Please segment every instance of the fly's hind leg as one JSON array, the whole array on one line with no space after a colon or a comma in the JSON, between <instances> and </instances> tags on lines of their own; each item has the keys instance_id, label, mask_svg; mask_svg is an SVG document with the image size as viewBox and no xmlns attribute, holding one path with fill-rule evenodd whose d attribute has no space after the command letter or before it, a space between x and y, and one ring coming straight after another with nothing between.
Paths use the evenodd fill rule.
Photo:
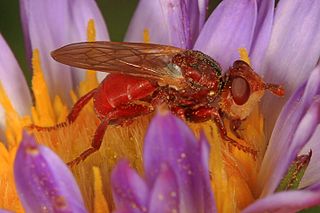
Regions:
<instances>
[{"instance_id":1,"label":"fly's hind leg","mask_svg":"<svg viewBox=\"0 0 320 213\"><path fill-rule=\"evenodd\" d=\"M74 122L78 116L80 112L89 101L91 100L97 89L96 88L92 90L85 95L83 96L75 103L67 117L66 121L59 123L54 126L48 127L43 127L32 124L27 128L34 129L35 129L39 131L48 131L67 126L69 124Z\"/></svg>"},{"instance_id":2,"label":"fly's hind leg","mask_svg":"<svg viewBox=\"0 0 320 213\"><path fill-rule=\"evenodd\" d=\"M137 117L148 114L154 110L153 107L152 107L145 105L131 104L127 104L129 105L124 105L114 109L114 110L108 113L103 119L96 130L91 144L91 147L82 152L78 157L71 161L67 163L69 166L73 166L78 164L82 161L83 161L94 152L98 151L101 146L104 136L108 126L111 125L121 125L129 121L131 121Z\"/></svg>"}]
</instances>

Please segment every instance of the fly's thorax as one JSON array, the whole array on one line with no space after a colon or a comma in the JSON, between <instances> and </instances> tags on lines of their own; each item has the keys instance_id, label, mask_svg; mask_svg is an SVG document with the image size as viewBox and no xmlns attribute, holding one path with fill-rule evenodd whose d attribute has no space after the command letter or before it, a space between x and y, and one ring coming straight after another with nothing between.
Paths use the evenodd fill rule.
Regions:
<instances>
[{"instance_id":1,"label":"fly's thorax","mask_svg":"<svg viewBox=\"0 0 320 213\"><path fill-rule=\"evenodd\" d=\"M240 119L242 120L249 116L249 115L262 98L264 94L266 89L265 84L261 77L256 73L252 69L246 62L242 61L236 61L226 74L225 81L225 85L222 90L221 97L219 105L221 110L233 119Z\"/></svg>"},{"instance_id":2,"label":"fly's thorax","mask_svg":"<svg viewBox=\"0 0 320 213\"><path fill-rule=\"evenodd\" d=\"M213 95L218 94L222 87L222 80L221 69L218 63L208 56L198 51L188 50L176 55L172 59L172 64L171 66L181 73L190 88L196 90L209 90L208 94Z\"/></svg>"}]
</instances>

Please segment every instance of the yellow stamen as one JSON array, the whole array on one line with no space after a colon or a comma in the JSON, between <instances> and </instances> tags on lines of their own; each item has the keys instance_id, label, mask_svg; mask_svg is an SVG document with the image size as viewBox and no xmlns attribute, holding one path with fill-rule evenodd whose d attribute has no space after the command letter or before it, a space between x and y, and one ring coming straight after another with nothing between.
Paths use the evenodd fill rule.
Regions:
<instances>
[{"instance_id":1,"label":"yellow stamen","mask_svg":"<svg viewBox=\"0 0 320 213\"><path fill-rule=\"evenodd\" d=\"M98 80L96 76L96 71L88 70L87 70L84 81L80 83L79 90L79 95L81 96L85 94L89 91L98 86ZM96 41L96 36L95 23L93 19L91 19L88 21L87 30L87 40L88 42L92 42Z\"/></svg>"},{"instance_id":2,"label":"yellow stamen","mask_svg":"<svg viewBox=\"0 0 320 213\"><path fill-rule=\"evenodd\" d=\"M250 65L251 65L251 64L248 52L247 52L246 48L239 48L238 50L240 55L240 59L244 61Z\"/></svg>"},{"instance_id":3,"label":"yellow stamen","mask_svg":"<svg viewBox=\"0 0 320 213\"><path fill-rule=\"evenodd\" d=\"M16 191L14 180L14 175L13 168L14 160L17 149L17 147L14 147L9 150L7 150L5 146L1 143L0 144L0 178L1 176L0 183L1 192L0 201L0 209L8 209L14 212L24 212L20 201Z\"/></svg>"},{"instance_id":4,"label":"yellow stamen","mask_svg":"<svg viewBox=\"0 0 320 213\"><path fill-rule=\"evenodd\" d=\"M9 149L12 147L16 146L21 141L22 137L22 129L25 125L30 124L30 118L26 117L21 117L14 108L11 103L1 83L0 84L0 103L4 109L5 113L6 128L5 132L7 140L8 147Z\"/></svg>"},{"instance_id":5,"label":"yellow stamen","mask_svg":"<svg viewBox=\"0 0 320 213\"><path fill-rule=\"evenodd\" d=\"M88 42L92 42L96 41L96 35L95 24L93 19L91 19L88 21L87 30L87 40Z\"/></svg>"},{"instance_id":6,"label":"yellow stamen","mask_svg":"<svg viewBox=\"0 0 320 213\"><path fill-rule=\"evenodd\" d=\"M32 117L34 121L35 124L41 126L53 126L56 122L56 118L54 112L53 106L51 101L49 93L48 88L45 81L41 65L40 57L38 48L33 51L32 64L33 68L32 89L34 94L35 100L35 107L32 108Z\"/></svg>"},{"instance_id":7,"label":"yellow stamen","mask_svg":"<svg viewBox=\"0 0 320 213\"><path fill-rule=\"evenodd\" d=\"M150 43L150 33L148 28L145 28L143 32L143 39L144 43Z\"/></svg>"},{"instance_id":8,"label":"yellow stamen","mask_svg":"<svg viewBox=\"0 0 320 213\"><path fill-rule=\"evenodd\" d=\"M59 97L61 96L55 96L54 102L53 106L54 106L55 115L57 123L59 123L65 121L66 118L68 114L68 107L63 103L61 98Z\"/></svg>"},{"instance_id":9,"label":"yellow stamen","mask_svg":"<svg viewBox=\"0 0 320 213\"><path fill-rule=\"evenodd\" d=\"M109 213L109 208L103 193L103 188L102 177L100 171L101 170L97 167L93 167L94 181L94 198L95 196L94 203L94 213Z\"/></svg>"}]
</instances>

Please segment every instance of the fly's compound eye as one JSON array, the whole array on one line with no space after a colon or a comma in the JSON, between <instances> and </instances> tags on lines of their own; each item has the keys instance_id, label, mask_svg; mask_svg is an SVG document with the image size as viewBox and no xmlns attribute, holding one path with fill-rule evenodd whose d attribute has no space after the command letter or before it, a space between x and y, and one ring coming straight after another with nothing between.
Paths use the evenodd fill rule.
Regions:
<instances>
[{"instance_id":1,"label":"fly's compound eye","mask_svg":"<svg viewBox=\"0 0 320 213\"><path fill-rule=\"evenodd\" d=\"M250 88L249 84L244 78L240 77L237 77L232 80L231 91L232 96L234 101L237 105L242 105L246 103L249 98L250 94Z\"/></svg>"}]
</instances>

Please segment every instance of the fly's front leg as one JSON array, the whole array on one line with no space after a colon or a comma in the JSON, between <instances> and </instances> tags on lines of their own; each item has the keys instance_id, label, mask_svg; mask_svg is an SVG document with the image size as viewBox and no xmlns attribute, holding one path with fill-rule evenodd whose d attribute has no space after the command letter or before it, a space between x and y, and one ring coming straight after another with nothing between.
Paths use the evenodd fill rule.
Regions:
<instances>
[{"instance_id":1,"label":"fly's front leg","mask_svg":"<svg viewBox=\"0 0 320 213\"><path fill-rule=\"evenodd\" d=\"M66 121L59 123L54 126L50 127L41 127L33 124L28 127L29 128L31 129L35 129L39 131L48 131L63 127L68 125L69 124L74 122L78 116L81 111L87 103L91 100L97 89L93 89L85 95L83 96L75 103L67 117Z\"/></svg>"},{"instance_id":2,"label":"fly's front leg","mask_svg":"<svg viewBox=\"0 0 320 213\"><path fill-rule=\"evenodd\" d=\"M101 146L104 136L108 126L111 125L121 125L138 117L144 115L151 113L154 109L150 107L145 105L141 105L133 104L131 102L131 104L119 106L119 107L110 112L104 117L99 125L96 130L91 144L91 147L87 149L83 152L76 158L68 163L66 163L70 166L73 166L79 163L84 160L90 155L95 152L98 151Z\"/></svg>"},{"instance_id":3,"label":"fly's front leg","mask_svg":"<svg viewBox=\"0 0 320 213\"><path fill-rule=\"evenodd\" d=\"M186 112L186 116L190 121L195 122L201 122L206 121L211 118L214 121L218 128L222 139L227 141L233 146L247 153L251 153L255 158L257 154L257 151L246 146L240 144L236 141L231 138L227 135L227 131L224 125L223 119L222 118L218 110L214 108L204 107L200 107L197 109L193 110L189 110Z\"/></svg>"}]
</instances>

